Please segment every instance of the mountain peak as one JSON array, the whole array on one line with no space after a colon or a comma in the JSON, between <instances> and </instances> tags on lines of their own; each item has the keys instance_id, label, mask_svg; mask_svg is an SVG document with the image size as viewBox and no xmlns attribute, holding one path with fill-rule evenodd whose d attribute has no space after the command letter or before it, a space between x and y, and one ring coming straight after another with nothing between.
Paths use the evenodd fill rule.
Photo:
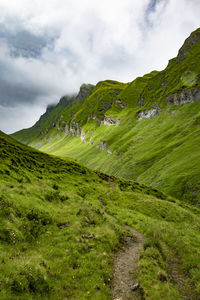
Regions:
<instances>
[{"instance_id":1,"label":"mountain peak","mask_svg":"<svg viewBox=\"0 0 200 300\"><path fill-rule=\"evenodd\" d=\"M79 92L77 96L78 100L83 100L92 93L92 92L95 87L95 86L91 84L87 84L83 83L80 88Z\"/></svg>"},{"instance_id":2,"label":"mountain peak","mask_svg":"<svg viewBox=\"0 0 200 300\"><path fill-rule=\"evenodd\" d=\"M178 58L183 59L185 59L186 54L188 53L192 46L196 44L196 43L200 41L200 28L197 29L190 34L190 35L185 41L183 45L180 49L178 53Z\"/></svg>"}]
</instances>

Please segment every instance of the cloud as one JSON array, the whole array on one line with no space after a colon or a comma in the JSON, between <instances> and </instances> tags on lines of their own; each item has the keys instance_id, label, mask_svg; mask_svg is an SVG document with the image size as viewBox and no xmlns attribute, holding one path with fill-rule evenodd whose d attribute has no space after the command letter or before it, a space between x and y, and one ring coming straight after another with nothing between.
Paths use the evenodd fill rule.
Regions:
<instances>
[{"instance_id":1,"label":"cloud","mask_svg":"<svg viewBox=\"0 0 200 300\"><path fill-rule=\"evenodd\" d=\"M22 105L18 105L16 110L16 107L5 107L0 105L0 113L1 127L1 131L6 132L7 132L9 128L9 133L14 132L20 128L26 128L30 127L38 120L38 116L40 116L43 112L44 114L44 108L41 107L37 105L25 105L27 106ZM16 123L16 119L17 121L17 126ZM9 127L8 126L9 123Z\"/></svg>"},{"instance_id":2,"label":"cloud","mask_svg":"<svg viewBox=\"0 0 200 300\"><path fill-rule=\"evenodd\" d=\"M108 79L114 79L125 82L131 81L136 77L155 69L161 70L165 67L169 59L175 56L186 37L199 26L199 20L200 4L198 0L142 0L138 1L134 0L98 0L94 1L90 0L56 0L42 1L20 0L16 1L8 0L0 0L0 70L0 128L7 132L30 126L45 109L46 105L57 102L62 95L77 92L80 85L84 82L95 83L100 80ZM2 117L7 115L7 120L13 120L6 123L6 117ZM23 118L19 117L23 111Z\"/></svg>"}]
</instances>

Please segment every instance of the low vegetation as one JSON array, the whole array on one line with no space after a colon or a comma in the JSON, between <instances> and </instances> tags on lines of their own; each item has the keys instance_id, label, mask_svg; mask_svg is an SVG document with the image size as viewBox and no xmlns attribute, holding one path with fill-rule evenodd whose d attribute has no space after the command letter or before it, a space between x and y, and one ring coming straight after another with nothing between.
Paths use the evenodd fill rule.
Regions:
<instances>
[{"instance_id":1,"label":"low vegetation","mask_svg":"<svg viewBox=\"0 0 200 300\"><path fill-rule=\"evenodd\" d=\"M83 165L71 159L63 159L45 154L16 142L11 138L0 132L0 236L0 299L111 299L112 269L115 253L121 246L125 237L130 234L125 225L132 226L145 235L146 239L136 275L144 292L145 299L181 299L182 290L173 279L169 262L172 250L181 262L182 271L188 279L194 293L193 298L200 294L200 253L199 249L200 237L200 210L170 197L155 189L130 181L124 180L98 172L91 171ZM115 218L104 213L99 197L109 213Z\"/></svg>"}]
</instances>

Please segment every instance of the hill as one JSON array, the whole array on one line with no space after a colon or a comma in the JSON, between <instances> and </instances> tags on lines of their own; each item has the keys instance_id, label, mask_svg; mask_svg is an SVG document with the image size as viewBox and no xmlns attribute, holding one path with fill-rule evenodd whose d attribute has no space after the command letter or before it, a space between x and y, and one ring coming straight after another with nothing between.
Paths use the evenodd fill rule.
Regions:
<instances>
[{"instance_id":1,"label":"hill","mask_svg":"<svg viewBox=\"0 0 200 300\"><path fill-rule=\"evenodd\" d=\"M65 157L67 156L75 158L85 163L93 169L100 170L112 175L135 180L142 183L153 186L172 196L191 203L196 206L200 206L200 160L199 156L200 136L199 132L200 118L200 29L196 29L185 41L176 58L170 60L166 69L160 72L154 71L127 84L106 80L98 83L95 87L91 85L83 85L77 96L62 98L54 108L48 108L47 111L33 127L13 134L12 136L22 142L28 144L45 152Z\"/></svg>"},{"instance_id":2,"label":"hill","mask_svg":"<svg viewBox=\"0 0 200 300\"><path fill-rule=\"evenodd\" d=\"M20 143L0 131L0 239L1 243L0 252L0 299L111 299L114 278L113 267L117 258L114 254L121 248L122 253L126 247L125 241L135 245L136 241L131 239L132 234L138 235L136 231L130 231L134 228L145 236L145 240L138 265L129 266L140 284L139 300L143 296L147 299L181 299L187 295L191 299L195 299L200 293L200 254L199 250L200 236L200 210L173 198L169 197L155 189L134 182L121 179L90 170L83 165L71 159L63 159L40 152Z\"/></svg>"}]
</instances>

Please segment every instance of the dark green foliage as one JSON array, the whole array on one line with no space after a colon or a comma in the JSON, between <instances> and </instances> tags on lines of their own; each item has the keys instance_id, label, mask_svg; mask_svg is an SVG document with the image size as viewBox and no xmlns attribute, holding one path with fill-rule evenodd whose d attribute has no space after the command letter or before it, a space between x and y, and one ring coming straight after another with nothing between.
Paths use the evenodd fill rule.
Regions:
<instances>
[{"instance_id":1,"label":"dark green foliage","mask_svg":"<svg viewBox=\"0 0 200 300\"><path fill-rule=\"evenodd\" d=\"M37 294L35 293L44 294L47 296L50 291L51 288L49 283L47 279L47 270L45 270L45 268L40 265L38 269L33 266L25 266L23 270L22 270L18 273L13 275L14 278L11 282L11 289L14 293L19 294L25 293L28 292L32 294Z\"/></svg>"}]
</instances>

